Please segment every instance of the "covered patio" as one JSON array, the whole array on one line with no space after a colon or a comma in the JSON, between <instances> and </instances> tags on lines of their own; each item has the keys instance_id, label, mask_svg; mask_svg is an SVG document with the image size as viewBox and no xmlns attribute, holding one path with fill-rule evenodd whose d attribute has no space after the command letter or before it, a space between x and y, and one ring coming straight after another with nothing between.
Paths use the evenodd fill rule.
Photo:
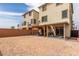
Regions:
<instances>
[{"instance_id":1,"label":"covered patio","mask_svg":"<svg viewBox=\"0 0 79 59\"><path fill-rule=\"evenodd\" d=\"M62 37L62 38L66 38L67 37L67 35L70 35L71 32L68 31L68 29L67 28L69 28L69 26L68 23L58 23L58 24L41 25L41 26L39 26L39 32L42 36L46 36L47 38L48 36L53 36L53 37ZM68 33L69 32L69 33Z\"/></svg>"}]
</instances>

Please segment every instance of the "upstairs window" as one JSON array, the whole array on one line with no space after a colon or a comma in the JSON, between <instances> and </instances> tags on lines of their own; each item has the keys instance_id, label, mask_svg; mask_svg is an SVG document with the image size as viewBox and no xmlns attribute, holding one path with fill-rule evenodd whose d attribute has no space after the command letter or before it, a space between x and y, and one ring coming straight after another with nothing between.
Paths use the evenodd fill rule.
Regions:
<instances>
[{"instance_id":1,"label":"upstairs window","mask_svg":"<svg viewBox=\"0 0 79 59\"><path fill-rule=\"evenodd\" d=\"M47 7L47 5L43 5L42 7L42 11L46 11Z\"/></svg>"},{"instance_id":2,"label":"upstairs window","mask_svg":"<svg viewBox=\"0 0 79 59\"><path fill-rule=\"evenodd\" d=\"M26 25L26 21L25 20L23 25Z\"/></svg>"},{"instance_id":3,"label":"upstairs window","mask_svg":"<svg viewBox=\"0 0 79 59\"><path fill-rule=\"evenodd\" d=\"M62 18L67 18L68 16L68 10L64 10L63 12L62 10Z\"/></svg>"},{"instance_id":4,"label":"upstairs window","mask_svg":"<svg viewBox=\"0 0 79 59\"><path fill-rule=\"evenodd\" d=\"M33 19L31 19L31 24L33 24Z\"/></svg>"},{"instance_id":5,"label":"upstairs window","mask_svg":"<svg viewBox=\"0 0 79 59\"><path fill-rule=\"evenodd\" d=\"M36 19L31 19L31 24L36 24Z\"/></svg>"},{"instance_id":6,"label":"upstairs window","mask_svg":"<svg viewBox=\"0 0 79 59\"><path fill-rule=\"evenodd\" d=\"M29 12L29 16L31 16L31 12Z\"/></svg>"},{"instance_id":7,"label":"upstairs window","mask_svg":"<svg viewBox=\"0 0 79 59\"><path fill-rule=\"evenodd\" d=\"M64 3L56 3L56 6L63 4Z\"/></svg>"},{"instance_id":8,"label":"upstairs window","mask_svg":"<svg viewBox=\"0 0 79 59\"><path fill-rule=\"evenodd\" d=\"M34 24L36 24L36 19L34 19Z\"/></svg>"},{"instance_id":9,"label":"upstairs window","mask_svg":"<svg viewBox=\"0 0 79 59\"><path fill-rule=\"evenodd\" d=\"M43 16L42 18L42 22L47 22L47 16Z\"/></svg>"}]
</instances>

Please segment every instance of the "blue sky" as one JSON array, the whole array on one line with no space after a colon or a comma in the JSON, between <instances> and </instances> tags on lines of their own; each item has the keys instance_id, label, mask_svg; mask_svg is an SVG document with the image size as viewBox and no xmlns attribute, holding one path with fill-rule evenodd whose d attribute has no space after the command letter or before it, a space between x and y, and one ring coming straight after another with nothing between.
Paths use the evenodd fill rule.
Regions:
<instances>
[{"instance_id":1,"label":"blue sky","mask_svg":"<svg viewBox=\"0 0 79 59\"><path fill-rule=\"evenodd\" d=\"M28 6L23 3L0 3L0 11L1 11L14 12L21 13L26 11L28 9L26 8L30 6Z\"/></svg>"},{"instance_id":2,"label":"blue sky","mask_svg":"<svg viewBox=\"0 0 79 59\"><path fill-rule=\"evenodd\" d=\"M23 19L22 14L27 11L28 11L29 6L23 3L0 3L0 28L10 28L11 26L15 26L16 28L17 24L21 24L21 23Z\"/></svg>"},{"instance_id":3,"label":"blue sky","mask_svg":"<svg viewBox=\"0 0 79 59\"><path fill-rule=\"evenodd\" d=\"M15 26L16 28L17 24L21 24L23 19L22 14L33 8L37 10L39 9L37 7L42 4L44 3L0 3L0 28L10 28L11 26ZM74 9L74 13L73 17L74 15L73 20L75 25L79 30L79 11L78 13L79 9L79 4L78 3L74 3L73 5Z\"/></svg>"}]
</instances>

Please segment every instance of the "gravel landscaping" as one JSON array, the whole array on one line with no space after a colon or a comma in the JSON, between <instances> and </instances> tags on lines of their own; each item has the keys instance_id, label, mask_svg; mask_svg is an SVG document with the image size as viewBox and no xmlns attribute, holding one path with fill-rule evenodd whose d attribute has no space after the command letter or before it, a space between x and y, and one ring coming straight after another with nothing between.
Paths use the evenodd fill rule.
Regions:
<instances>
[{"instance_id":1,"label":"gravel landscaping","mask_svg":"<svg viewBox=\"0 0 79 59\"><path fill-rule=\"evenodd\" d=\"M79 42L74 41L70 41L62 39L54 38L41 37L37 36L18 36L16 37L12 37L0 38L0 55L7 56L66 56L71 55L69 56L75 55L73 56L78 55L79 55Z\"/></svg>"}]
</instances>

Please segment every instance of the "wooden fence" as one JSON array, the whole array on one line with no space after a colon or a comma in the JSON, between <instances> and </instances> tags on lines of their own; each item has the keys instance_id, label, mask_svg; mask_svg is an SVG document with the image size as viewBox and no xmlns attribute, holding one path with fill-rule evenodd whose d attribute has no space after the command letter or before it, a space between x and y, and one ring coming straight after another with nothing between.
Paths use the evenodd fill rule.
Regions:
<instances>
[{"instance_id":1,"label":"wooden fence","mask_svg":"<svg viewBox=\"0 0 79 59\"><path fill-rule=\"evenodd\" d=\"M0 29L0 37L7 37L18 36L31 35L36 34L38 32L34 30L29 30L17 29Z\"/></svg>"}]
</instances>

